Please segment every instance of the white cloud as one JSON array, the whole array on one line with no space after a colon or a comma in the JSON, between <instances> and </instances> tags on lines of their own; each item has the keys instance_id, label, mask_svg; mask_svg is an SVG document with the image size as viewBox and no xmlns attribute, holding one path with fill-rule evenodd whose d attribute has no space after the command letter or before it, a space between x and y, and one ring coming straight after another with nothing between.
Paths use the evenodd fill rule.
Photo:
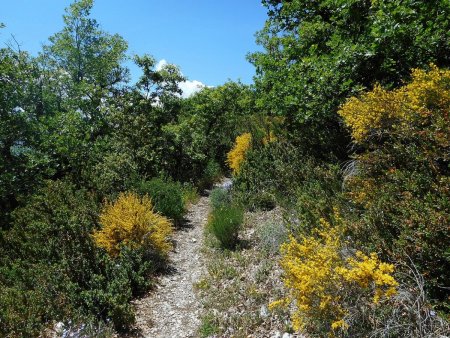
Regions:
<instances>
[{"instance_id":1,"label":"white cloud","mask_svg":"<svg viewBox=\"0 0 450 338\"><path fill-rule=\"evenodd\" d=\"M168 63L165 59L161 59L160 62L159 60L155 67L156 71L160 71L164 66L168 64Z\"/></svg>"},{"instance_id":2,"label":"white cloud","mask_svg":"<svg viewBox=\"0 0 450 338\"><path fill-rule=\"evenodd\" d=\"M182 98L186 98L206 87L206 85L199 81L195 80L189 81L191 80L187 80L182 82L181 83L180 81L179 86L183 93L182 94ZM155 66L155 71L160 71L165 65L170 64L164 59L160 59Z\"/></svg>"},{"instance_id":3,"label":"white cloud","mask_svg":"<svg viewBox=\"0 0 450 338\"><path fill-rule=\"evenodd\" d=\"M206 85L199 81L195 80L191 81L188 80L180 83L179 84L180 89L183 91L182 97L186 98L190 96L204 88Z\"/></svg>"}]
</instances>

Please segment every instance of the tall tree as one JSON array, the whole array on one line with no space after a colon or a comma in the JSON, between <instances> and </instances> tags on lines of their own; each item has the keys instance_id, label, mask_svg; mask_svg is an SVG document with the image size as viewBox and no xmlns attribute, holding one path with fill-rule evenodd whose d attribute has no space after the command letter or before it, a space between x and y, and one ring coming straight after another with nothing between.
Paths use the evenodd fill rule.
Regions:
<instances>
[{"instance_id":1,"label":"tall tree","mask_svg":"<svg viewBox=\"0 0 450 338\"><path fill-rule=\"evenodd\" d=\"M79 176L81 169L81 163L86 162L94 142L97 138L109 133L111 129L109 118L111 102L118 98L122 93L122 87L128 80L129 70L122 65L126 58L127 42L118 34L112 35L100 29L97 21L90 16L94 4L94 0L77 0L66 9L66 13L63 17L65 25L62 30L49 38L50 44L45 46L40 58L44 74L45 87L44 91L51 100L46 101L49 112L42 120L42 132L49 135L43 145L47 151L53 150L54 157L61 163L61 174L75 171L75 176Z\"/></svg>"},{"instance_id":2,"label":"tall tree","mask_svg":"<svg viewBox=\"0 0 450 338\"><path fill-rule=\"evenodd\" d=\"M120 65L124 61L127 48L127 42L119 35L111 35L101 30L96 20L89 16L93 6L93 0L77 0L66 9L66 14L63 16L65 25L63 30L49 38L51 44L44 48L46 54L55 66L63 69L70 74L72 81L77 84L84 82L106 89L111 89L119 83L127 79L128 70Z\"/></svg>"},{"instance_id":3,"label":"tall tree","mask_svg":"<svg viewBox=\"0 0 450 338\"><path fill-rule=\"evenodd\" d=\"M18 198L31 192L47 172L51 171L48 167L48 157L38 152L35 147L41 135L37 132L39 113L41 109L41 99L39 87L40 72L36 62L26 52L17 52L8 48L0 49L0 177L0 227L8 218L9 212L18 204Z\"/></svg>"}]
</instances>

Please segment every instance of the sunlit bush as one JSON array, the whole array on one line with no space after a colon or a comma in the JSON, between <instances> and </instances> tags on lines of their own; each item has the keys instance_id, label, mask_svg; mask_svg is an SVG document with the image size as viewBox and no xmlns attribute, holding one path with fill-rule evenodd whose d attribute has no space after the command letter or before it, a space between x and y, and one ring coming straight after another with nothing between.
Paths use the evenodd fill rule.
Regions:
<instances>
[{"instance_id":1,"label":"sunlit bush","mask_svg":"<svg viewBox=\"0 0 450 338\"><path fill-rule=\"evenodd\" d=\"M114 203L107 202L104 207L100 216L100 221L102 228L94 233L93 237L97 245L103 248L112 256L117 256L121 250L122 245L131 248L138 248L145 247L154 251L158 254L165 256L172 248L169 238L172 232L172 225L168 219L154 212L152 202L148 196L140 197L133 193L122 193Z\"/></svg>"},{"instance_id":2,"label":"sunlit bush","mask_svg":"<svg viewBox=\"0 0 450 338\"><path fill-rule=\"evenodd\" d=\"M164 180L160 178L154 178L148 181L141 181L137 189L141 196L147 195L150 197L155 211L172 220L176 223L179 223L183 218L185 211L185 204L183 200L183 195L182 184L168 180Z\"/></svg>"},{"instance_id":3,"label":"sunlit bush","mask_svg":"<svg viewBox=\"0 0 450 338\"><path fill-rule=\"evenodd\" d=\"M351 318L353 312L357 312L358 302L375 305L379 303L381 299L389 298L396 293L397 282L393 277L394 266L380 261L375 253L367 256L360 252L353 254L346 248L346 244L342 239L342 228L338 226L332 226L323 219L311 236L303 236L298 240L293 237L286 243L281 246L282 257L281 264L284 271L284 283L290 292L287 298L273 302L269 307L286 306L294 302L295 308L292 317L292 323L296 330L305 329L309 332L322 334L326 331L330 333L336 330L347 330L351 323L347 318Z\"/></svg>"},{"instance_id":4,"label":"sunlit bush","mask_svg":"<svg viewBox=\"0 0 450 338\"><path fill-rule=\"evenodd\" d=\"M448 294L442 287L450 278L449 269L450 259L447 248L450 244L450 237L448 231L450 194L448 187L450 183L449 168L450 125L448 115L448 109L450 105L450 71L431 66L429 71L415 69L412 73L412 81L399 89L390 91L378 87L358 98L352 98L342 108L340 113L352 131L354 139L360 146L358 154L354 156L352 168L345 176L345 191L350 202L354 217L347 222L347 229L359 245L368 247L403 263L412 260L426 277L425 288L431 298L448 304Z\"/></svg>"},{"instance_id":5,"label":"sunlit bush","mask_svg":"<svg viewBox=\"0 0 450 338\"><path fill-rule=\"evenodd\" d=\"M238 242L238 235L242 226L243 218L243 209L240 207L231 203L229 203L212 210L209 218L208 225L207 224L209 230L217 239L221 247L227 249L231 249L235 248Z\"/></svg>"},{"instance_id":6,"label":"sunlit bush","mask_svg":"<svg viewBox=\"0 0 450 338\"><path fill-rule=\"evenodd\" d=\"M227 155L227 162L229 166L232 170L234 174L239 173L242 163L244 162L247 151L251 148L252 136L250 133L244 133L236 138L235 144L234 146Z\"/></svg>"},{"instance_id":7,"label":"sunlit bush","mask_svg":"<svg viewBox=\"0 0 450 338\"><path fill-rule=\"evenodd\" d=\"M450 70L442 70L432 65L429 72L416 68L412 72L412 82L395 90L389 91L376 84L374 89L358 98L352 97L343 105L339 113L343 117L346 124L351 128L354 141L361 142L370 137L376 135L380 136L389 132L403 132L414 127L425 126L432 121L437 123L444 129L436 130L434 137L435 141L448 145L448 134L444 134L448 126L448 108L450 104Z\"/></svg>"}]
</instances>

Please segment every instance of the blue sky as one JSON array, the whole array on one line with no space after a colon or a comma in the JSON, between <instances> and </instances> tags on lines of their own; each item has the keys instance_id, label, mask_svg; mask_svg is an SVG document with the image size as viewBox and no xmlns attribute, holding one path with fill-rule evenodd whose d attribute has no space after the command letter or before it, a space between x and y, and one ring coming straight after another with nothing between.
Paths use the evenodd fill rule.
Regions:
<instances>
[{"instance_id":1,"label":"blue sky","mask_svg":"<svg viewBox=\"0 0 450 338\"><path fill-rule=\"evenodd\" d=\"M118 33L129 42L129 54L151 54L158 60L166 60L179 66L185 76L211 86L219 85L229 80L240 80L245 83L251 83L255 68L246 61L245 54L260 49L255 43L254 33L263 27L266 17L266 10L258 0L130 0L126 1L112 0L96 0L92 15L99 23L102 29L110 33ZM1 4L0 21L6 24L7 28L0 30L0 43L3 48L13 33L23 49L35 54L41 49L42 44L46 43L48 37L60 30L63 26L62 14L71 1L65 0L3 0ZM132 74L135 79L138 74L136 69L132 69Z\"/></svg>"}]
</instances>

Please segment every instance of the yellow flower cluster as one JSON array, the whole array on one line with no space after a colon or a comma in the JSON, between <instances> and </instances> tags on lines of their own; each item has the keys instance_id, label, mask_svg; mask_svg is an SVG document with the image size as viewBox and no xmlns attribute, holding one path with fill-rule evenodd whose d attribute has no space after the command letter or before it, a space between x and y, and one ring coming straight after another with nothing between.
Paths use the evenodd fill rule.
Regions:
<instances>
[{"instance_id":1,"label":"yellow flower cluster","mask_svg":"<svg viewBox=\"0 0 450 338\"><path fill-rule=\"evenodd\" d=\"M293 329L299 330L315 322L323 324L331 330L345 329L349 326L344 319L349 310L347 307L356 291L365 296L374 293L373 302L377 303L381 297L389 297L395 294L395 287L397 283L391 274L394 269L393 265L380 262L376 254L372 254L368 257L358 251L356 258L343 259L341 252L343 247L341 227L333 226L321 219L321 225L312 236L302 236L299 241L293 237L281 247L282 257L280 263L284 271L284 283L290 292L288 298L275 301L268 306L272 309L278 307L286 307L295 301L296 309L292 316ZM355 284L360 287L355 289Z\"/></svg>"},{"instance_id":2,"label":"yellow flower cluster","mask_svg":"<svg viewBox=\"0 0 450 338\"><path fill-rule=\"evenodd\" d=\"M396 293L396 286L399 285L392 275L395 267L391 264L380 262L376 253L372 253L369 257L358 251L356 254L357 259L350 258L346 261L350 267L337 268L336 272L342 276L347 282L356 282L360 287L365 288L375 285L375 290L373 300L374 304L378 303L381 297L390 297Z\"/></svg>"},{"instance_id":3,"label":"yellow flower cluster","mask_svg":"<svg viewBox=\"0 0 450 338\"><path fill-rule=\"evenodd\" d=\"M322 229L316 231L316 236L302 237L299 242L293 237L281 247L282 257L280 263L285 273L284 282L291 292L290 301L296 301L297 310L292 317L293 326L297 330L304 328L309 318L314 317L320 320L330 320L334 322L340 320L344 312L339 302L338 287L340 283L340 277L334 271L340 264L339 248L341 243L338 229L330 226L328 222L321 220ZM287 304L285 302L271 304L271 308L278 305Z\"/></svg>"},{"instance_id":4,"label":"yellow flower cluster","mask_svg":"<svg viewBox=\"0 0 450 338\"><path fill-rule=\"evenodd\" d=\"M244 133L236 138L234 147L230 151L227 155L227 162L229 166L233 171L234 174L238 174L242 164L244 162L247 151L251 148L252 136L250 133Z\"/></svg>"},{"instance_id":5,"label":"yellow flower cluster","mask_svg":"<svg viewBox=\"0 0 450 338\"><path fill-rule=\"evenodd\" d=\"M159 254L166 255L172 248L169 238L173 230L172 225L168 219L154 212L150 197L145 196L141 198L133 193L121 193L118 198L114 203L107 202L104 207L100 216L100 222L103 227L92 235L96 245L104 249L111 255L116 257L119 253L122 245L134 248L146 246L150 248Z\"/></svg>"},{"instance_id":6,"label":"yellow flower cluster","mask_svg":"<svg viewBox=\"0 0 450 338\"><path fill-rule=\"evenodd\" d=\"M429 117L431 111L440 110L447 111L450 104L450 70L441 70L432 64L429 72L418 69L412 70L412 82L398 89L390 91L383 89L380 85L376 85L372 91L364 94L359 98L352 97L342 106L338 113L342 116L345 122L352 130L352 136L356 142L361 142L369 136L384 129L400 127L406 127L412 121Z\"/></svg>"}]
</instances>

